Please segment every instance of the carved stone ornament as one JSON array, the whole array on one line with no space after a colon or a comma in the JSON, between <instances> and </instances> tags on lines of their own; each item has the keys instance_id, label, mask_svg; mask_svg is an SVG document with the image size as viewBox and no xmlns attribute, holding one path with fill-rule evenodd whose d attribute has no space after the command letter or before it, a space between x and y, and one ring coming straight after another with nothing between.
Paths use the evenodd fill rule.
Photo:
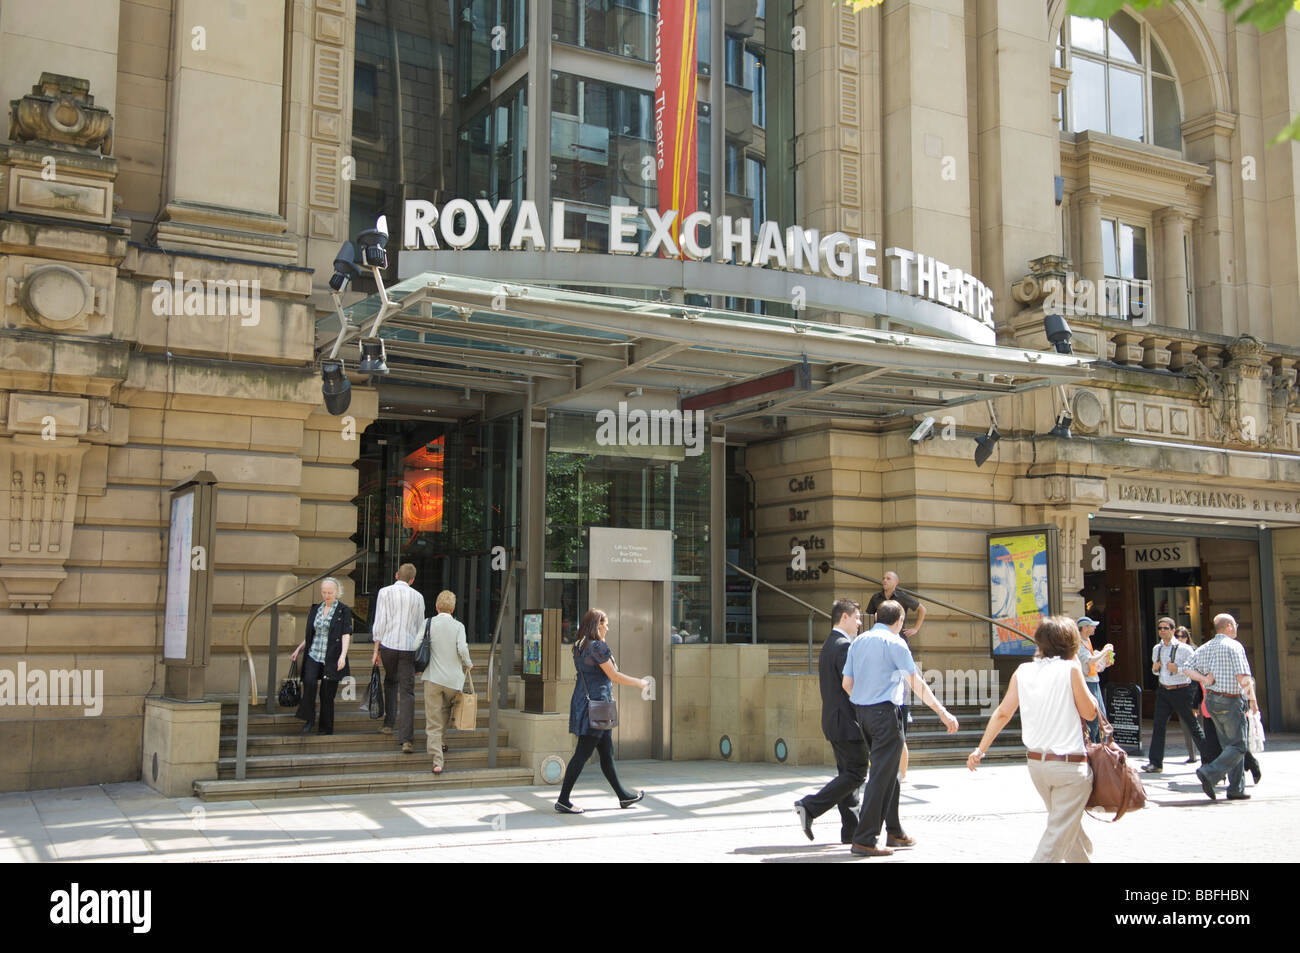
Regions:
<instances>
[{"instance_id":1,"label":"carved stone ornament","mask_svg":"<svg viewBox=\"0 0 1300 953\"><path fill-rule=\"evenodd\" d=\"M1199 402L1208 409L1213 439L1266 448L1286 448L1291 441L1287 415L1300 407L1300 397L1289 373L1276 371L1265 362L1265 345L1252 335L1242 335L1227 348L1229 362L1223 369L1213 370L1200 360L1192 359L1183 371L1196 382Z\"/></svg>"},{"instance_id":2,"label":"carved stone ornament","mask_svg":"<svg viewBox=\"0 0 1300 953\"><path fill-rule=\"evenodd\" d=\"M16 142L41 142L56 143L106 155L112 153L113 119L107 108L94 106L94 97L89 94L89 80L43 72L39 81L27 96L10 102L9 138Z\"/></svg>"},{"instance_id":3,"label":"carved stone ornament","mask_svg":"<svg viewBox=\"0 0 1300 953\"><path fill-rule=\"evenodd\" d=\"M1028 307L1033 307L1044 301L1051 292L1053 280L1062 286L1066 283L1071 267L1069 259L1056 255L1047 255L1029 261L1030 273L1012 285L1011 291L1013 299Z\"/></svg>"}]
</instances>

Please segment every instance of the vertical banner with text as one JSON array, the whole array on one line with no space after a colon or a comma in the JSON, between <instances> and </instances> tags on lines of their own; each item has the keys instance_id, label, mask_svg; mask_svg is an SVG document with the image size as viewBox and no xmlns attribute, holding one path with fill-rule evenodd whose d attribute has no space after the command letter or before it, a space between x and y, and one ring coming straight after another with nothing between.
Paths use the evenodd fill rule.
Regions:
<instances>
[{"instance_id":1,"label":"vertical banner with text","mask_svg":"<svg viewBox=\"0 0 1300 953\"><path fill-rule=\"evenodd\" d=\"M659 214L664 217L670 209L677 212L671 232L679 248L682 221L697 209L697 157L698 153L696 108L697 68L697 0L660 0L656 28L655 79L654 104L656 139L656 177Z\"/></svg>"}]
</instances>

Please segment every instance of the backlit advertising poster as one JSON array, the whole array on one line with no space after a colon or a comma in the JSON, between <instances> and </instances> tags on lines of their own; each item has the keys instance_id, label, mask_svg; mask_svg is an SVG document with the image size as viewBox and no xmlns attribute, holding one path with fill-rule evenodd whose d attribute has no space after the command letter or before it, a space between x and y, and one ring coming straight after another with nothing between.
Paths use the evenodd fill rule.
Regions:
<instances>
[{"instance_id":1,"label":"backlit advertising poster","mask_svg":"<svg viewBox=\"0 0 1300 953\"><path fill-rule=\"evenodd\" d=\"M670 210L676 211L672 232L674 241L680 243L682 221L698 209L697 188L698 135L696 109L697 69L697 0L660 0L656 25L654 112L656 140L655 165L659 213L664 216Z\"/></svg>"},{"instance_id":2,"label":"backlit advertising poster","mask_svg":"<svg viewBox=\"0 0 1300 953\"><path fill-rule=\"evenodd\" d=\"M1052 535L1045 530L1041 532L1022 532L1015 535L991 535L988 540L990 591L990 617L1003 622L1026 634L1032 634L1042 619L1051 613L1053 576L1051 563ZM1033 656L1036 650L1035 643L999 626L992 626L992 651L994 655L1019 656Z\"/></svg>"}]
</instances>

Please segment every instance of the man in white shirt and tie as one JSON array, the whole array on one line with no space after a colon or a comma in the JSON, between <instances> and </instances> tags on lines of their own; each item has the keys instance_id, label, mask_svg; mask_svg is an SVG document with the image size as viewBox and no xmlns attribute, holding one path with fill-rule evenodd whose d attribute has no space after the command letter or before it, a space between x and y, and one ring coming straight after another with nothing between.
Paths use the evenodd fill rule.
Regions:
<instances>
[{"instance_id":1,"label":"man in white shirt and tie","mask_svg":"<svg viewBox=\"0 0 1300 953\"><path fill-rule=\"evenodd\" d=\"M1192 661L1194 653L1190 647L1174 639L1176 623L1170 617L1162 617L1156 622L1159 639L1152 650L1152 672L1158 675L1159 683L1157 689L1149 761L1142 770L1148 773L1162 773L1167 723L1171 714L1176 713L1179 719L1191 732L1203 760L1205 755L1205 735L1193 712L1192 705L1194 694L1190 678L1181 670Z\"/></svg>"},{"instance_id":2,"label":"man in white shirt and tie","mask_svg":"<svg viewBox=\"0 0 1300 953\"><path fill-rule=\"evenodd\" d=\"M425 599L411 584L417 574L414 564L404 563L397 570L395 583L379 590L371 632L374 645L372 664L382 664L384 673L385 715L381 733L391 734L396 724L402 753L413 753L414 717L414 658L420 642L425 615Z\"/></svg>"}]
</instances>

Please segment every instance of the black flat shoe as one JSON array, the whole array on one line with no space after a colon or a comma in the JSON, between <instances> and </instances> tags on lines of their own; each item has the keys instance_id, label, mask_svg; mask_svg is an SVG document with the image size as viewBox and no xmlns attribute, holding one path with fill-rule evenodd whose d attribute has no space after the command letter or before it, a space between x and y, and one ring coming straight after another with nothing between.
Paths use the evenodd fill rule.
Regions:
<instances>
[{"instance_id":1,"label":"black flat shoe","mask_svg":"<svg viewBox=\"0 0 1300 953\"><path fill-rule=\"evenodd\" d=\"M620 809L625 809L644 799L644 791L638 791L633 797L625 799L619 798Z\"/></svg>"},{"instance_id":2,"label":"black flat shoe","mask_svg":"<svg viewBox=\"0 0 1300 953\"><path fill-rule=\"evenodd\" d=\"M300 734L307 734L312 732L315 726L313 722L306 722L300 731Z\"/></svg>"},{"instance_id":3,"label":"black flat shoe","mask_svg":"<svg viewBox=\"0 0 1300 953\"><path fill-rule=\"evenodd\" d=\"M1229 792L1226 796L1228 800L1246 800L1251 799L1251 795L1243 792L1243 793L1236 794Z\"/></svg>"},{"instance_id":4,"label":"black flat shoe","mask_svg":"<svg viewBox=\"0 0 1300 953\"><path fill-rule=\"evenodd\" d=\"M566 814L571 814L575 815L584 813L584 810L572 805L565 805L558 801L554 804L554 809L557 813Z\"/></svg>"},{"instance_id":5,"label":"black flat shoe","mask_svg":"<svg viewBox=\"0 0 1300 953\"><path fill-rule=\"evenodd\" d=\"M333 735L334 731L332 729L327 731L325 730L318 730L318 735Z\"/></svg>"}]
</instances>

